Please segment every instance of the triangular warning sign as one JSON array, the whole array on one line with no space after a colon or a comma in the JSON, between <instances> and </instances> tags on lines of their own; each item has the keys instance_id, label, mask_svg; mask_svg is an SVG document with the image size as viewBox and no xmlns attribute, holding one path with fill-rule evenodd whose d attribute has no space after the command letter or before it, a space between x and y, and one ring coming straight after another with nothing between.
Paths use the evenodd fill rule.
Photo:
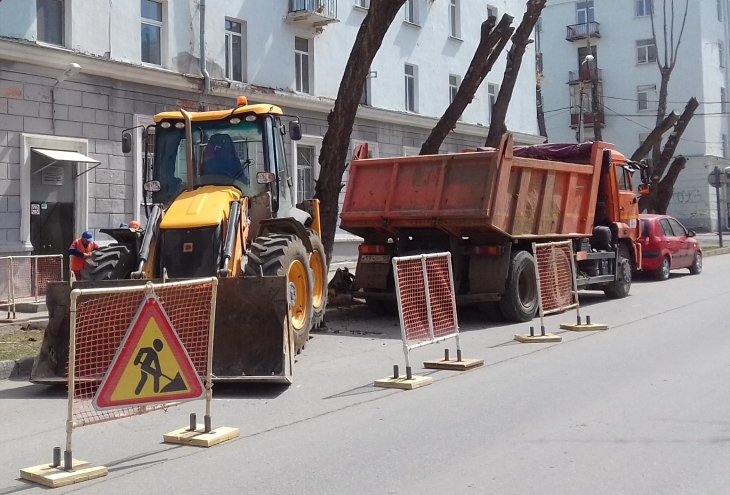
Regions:
<instances>
[{"instance_id":1,"label":"triangular warning sign","mask_svg":"<svg viewBox=\"0 0 730 495\"><path fill-rule=\"evenodd\" d=\"M202 383L180 339L156 296L152 294L146 296L130 326L92 402L95 410L139 406L198 399L204 396L205 391Z\"/></svg>"}]
</instances>

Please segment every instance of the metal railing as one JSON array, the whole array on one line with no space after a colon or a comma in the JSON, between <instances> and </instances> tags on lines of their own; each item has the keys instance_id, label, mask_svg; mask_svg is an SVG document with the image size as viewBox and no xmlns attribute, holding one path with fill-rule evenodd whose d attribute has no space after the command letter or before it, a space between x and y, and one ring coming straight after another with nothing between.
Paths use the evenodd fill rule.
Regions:
<instances>
[{"instance_id":1,"label":"metal railing","mask_svg":"<svg viewBox=\"0 0 730 495\"><path fill-rule=\"evenodd\" d=\"M572 84L582 81L586 82L587 81L597 80L600 81L602 80L602 69L592 69L584 68L578 71L569 71L569 83Z\"/></svg>"},{"instance_id":2,"label":"metal railing","mask_svg":"<svg viewBox=\"0 0 730 495\"><path fill-rule=\"evenodd\" d=\"M601 38L600 29L600 24L594 21L585 23L570 25L567 26L566 40L573 41L583 39L590 37Z\"/></svg>"},{"instance_id":3,"label":"metal railing","mask_svg":"<svg viewBox=\"0 0 730 495\"><path fill-rule=\"evenodd\" d=\"M16 256L0 257L0 306L6 306L9 319L11 312L16 318L16 304L20 302L38 302L45 301L46 290L48 282L63 281L63 255L40 255L36 256Z\"/></svg>"},{"instance_id":4,"label":"metal railing","mask_svg":"<svg viewBox=\"0 0 730 495\"><path fill-rule=\"evenodd\" d=\"M289 5L289 13L298 12L312 12L329 18L336 19L337 17L337 0L290 0Z\"/></svg>"}]
</instances>

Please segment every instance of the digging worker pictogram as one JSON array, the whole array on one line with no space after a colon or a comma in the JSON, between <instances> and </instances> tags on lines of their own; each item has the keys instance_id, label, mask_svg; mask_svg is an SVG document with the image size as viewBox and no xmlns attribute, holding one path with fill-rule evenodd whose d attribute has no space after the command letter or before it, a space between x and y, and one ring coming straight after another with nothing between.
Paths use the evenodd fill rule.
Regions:
<instances>
[{"instance_id":1,"label":"digging worker pictogram","mask_svg":"<svg viewBox=\"0 0 730 495\"><path fill-rule=\"evenodd\" d=\"M135 395L139 395L143 390L149 376L152 376L154 381L153 388L155 393L187 390L179 372L172 378L164 374L161 369L158 353L162 351L164 347L163 342L159 339L153 340L153 347L146 347L139 349L133 364L140 367L141 375L140 380L135 390ZM160 390L160 379L163 377L170 381L167 385Z\"/></svg>"}]
</instances>

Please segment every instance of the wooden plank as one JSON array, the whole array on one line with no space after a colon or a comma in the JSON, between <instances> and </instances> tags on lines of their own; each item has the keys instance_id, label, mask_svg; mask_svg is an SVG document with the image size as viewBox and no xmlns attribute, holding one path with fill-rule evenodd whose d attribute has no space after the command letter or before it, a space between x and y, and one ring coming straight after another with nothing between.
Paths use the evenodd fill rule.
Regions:
<instances>
[{"instance_id":1,"label":"wooden plank","mask_svg":"<svg viewBox=\"0 0 730 495\"><path fill-rule=\"evenodd\" d=\"M574 199L572 195L576 188L577 184L577 176L571 173L569 176L568 185L564 192L564 196L562 199L562 203L560 215L559 227L558 232L565 232L566 217L568 216L568 208L572 201Z\"/></svg>"},{"instance_id":2,"label":"wooden plank","mask_svg":"<svg viewBox=\"0 0 730 495\"><path fill-rule=\"evenodd\" d=\"M406 390L410 390L431 384L434 380L430 377L425 377L416 375L412 375L412 380L407 380L405 376L396 379L391 377L383 379L377 380L374 382L374 386L385 388L394 388Z\"/></svg>"},{"instance_id":3,"label":"wooden plank","mask_svg":"<svg viewBox=\"0 0 730 495\"><path fill-rule=\"evenodd\" d=\"M20 478L30 481L52 488L65 486L102 477L107 475L108 471L106 467L96 465L83 461L72 459L72 471L66 471L59 467L51 467L49 463L20 470Z\"/></svg>"},{"instance_id":4,"label":"wooden plank","mask_svg":"<svg viewBox=\"0 0 730 495\"><path fill-rule=\"evenodd\" d=\"M541 343L560 342L562 341L562 337L555 335L551 333L547 333L544 335L538 335L532 336L528 334L516 334L513 340L523 343Z\"/></svg>"},{"instance_id":5,"label":"wooden plank","mask_svg":"<svg viewBox=\"0 0 730 495\"><path fill-rule=\"evenodd\" d=\"M521 171L519 187L517 191L517 200L511 224L510 230L513 235L518 235L525 232L532 233L527 227L534 222L534 218L526 209L529 198L529 188L531 179L532 169L522 168Z\"/></svg>"},{"instance_id":6,"label":"wooden plank","mask_svg":"<svg viewBox=\"0 0 730 495\"><path fill-rule=\"evenodd\" d=\"M462 359L460 362L454 359L446 360L443 359L439 360L424 361L424 368L429 369L457 371L467 371L484 365L484 360L478 359Z\"/></svg>"},{"instance_id":7,"label":"wooden plank","mask_svg":"<svg viewBox=\"0 0 730 495\"><path fill-rule=\"evenodd\" d=\"M538 224L535 234L549 233L553 233L554 229L552 220L553 210L553 198L555 186L556 171L549 171L546 176L545 184L542 190L542 194L536 214L536 220Z\"/></svg>"},{"instance_id":8,"label":"wooden plank","mask_svg":"<svg viewBox=\"0 0 730 495\"><path fill-rule=\"evenodd\" d=\"M503 227L505 217L509 214L508 208L509 202L509 183L512 166L512 141L503 137L500 147L497 151L498 157L498 172L497 179L493 187L496 192L492 199L492 225L501 228Z\"/></svg>"},{"instance_id":9,"label":"wooden plank","mask_svg":"<svg viewBox=\"0 0 730 495\"><path fill-rule=\"evenodd\" d=\"M585 175L589 175L593 174L593 166L590 164L579 164L555 161L541 160L529 158L515 157L514 160L513 167L527 168L550 171L555 171L567 173L572 173Z\"/></svg>"},{"instance_id":10,"label":"wooden plank","mask_svg":"<svg viewBox=\"0 0 730 495\"><path fill-rule=\"evenodd\" d=\"M205 433L204 429L204 425L198 424L195 431L190 431L188 426L163 435L163 442L168 443L181 444L202 447L210 447L235 438L239 437L239 429L228 427L214 427L210 433Z\"/></svg>"}]
</instances>

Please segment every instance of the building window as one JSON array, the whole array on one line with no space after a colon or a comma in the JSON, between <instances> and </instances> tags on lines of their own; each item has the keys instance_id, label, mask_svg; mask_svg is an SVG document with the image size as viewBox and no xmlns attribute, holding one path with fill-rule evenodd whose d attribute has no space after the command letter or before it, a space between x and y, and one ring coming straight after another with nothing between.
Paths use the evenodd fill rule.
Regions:
<instances>
[{"instance_id":1,"label":"building window","mask_svg":"<svg viewBox=\"0 0 730 495\"><path fill-rule=\"evenodd\" d=\"M718 47L719 63L720 67L725 67L724 48L724 44L722 41L718 41Z\"/></svg>"},{"instance_id":2,"label":"building window","mask_svg":"<svg viewBox=\"0 0 730 495\"><path fill-rule=\"evenodd\" d=\"M451 75L450 73L449 78L449 91L450 101L449 99L450 104L454 102L460 83L460 77L456 75Z\"/></svg>"},{"instance_id":3,"label":"building window","mask_svg":"<svg viewBox=\"0 0 730 495\"><path fill-rule=\"evenodd\" d=\"M418 156L420 153L420 148L407 146L403 146L403 156Z\"/></svg>"},{"instance_id":4,"label":"building window","mask_svg":"<svg viewBox=\"0 0 730 495\"><path fill-rule=\"evenodd\" d=\"M64 0L36 0L37 28L37 37L38 41L51 44L64 46L65 32L64 28L65 20L65 9Z\"/></svg>"},{"instance_id":5,"label":"building window","mask_svg":"<svg viewBox=\"0 0 730 495\"><path fill-rule=\"evenodd\" d=\"M637 63L640 64L654 63L657 59L657 48L655 43L653 39L644 39L636 41L637 51Z\"/></svg>"},{"instance_id":6,"label":"building window","mask_svg":"<svg viewBox=\"0 0 730 495\"><path fill-rule=\"evenodd\" d=\"M362 8L367 9L369 8L370 4L370 0L356 0L356 1L355 5Z\"/></svg>"},{"instance_id":7,"label":"building window","mask_svg":"<svg viewBox=\"0 0 730 495\"><path fill-rule=\"evenodd\" d=\"M728 135L726 134L722 134L722 157L726 159L728 158Z\"/></svg>"},{"instance_id":8,"label":"building window","mask_svg":"<svg viewBox=\"0 0 730 495\"><path fill-rule=\"evenodd\" d=\"M576 2L576 19L578 24L582 24L590 22L594 22L594 4L593 0L588 1Z\"/></svg>"},{"instance_id":9,"label":"building window","mask_svg":"<svg viewBox=\"0 0 730 495\"><path fill-rule=\"evenodd\" d=\"M417 67L413 65L405 64L404 74L405 72L405 109L409 112L417 112Z\"/></svg>"},{"instance_id":10,"label":"building window","mask_svg":"<svg viewBox=\"0 0 730 495\"><path fill-rule=\"evenodd\" d=\"M296 91L304 93L310 93L310 61L309 40L304 38L295 37L295 60L296 82Z\"/></svg>"},{"instance_id":11,"label":"building window","mask_svg":"<svg viewBox=\"0 0 730 495\"><path fill-rule=\"evenodd\" d=\"M490 123L493 115L493 110L496 103L497 96L499 92L499 87L497 84L493 84L489 83L488 86L488 96L489 118Z\"/></svg>"},{"instance_id":12,"label":"building window","mask_svg":"<svg viewBox=\"0 0 730 495\"><path fill-rule=\"evenodd\" d=\"M405 5L405 21L414 24L418 24L418 9L417 0L406 0Z\"/></svg>"},{"instance_id":13,"label":"building window","mask_svg":"<svg viewBox=\"0 0 730 495\"><path fill-rule=\"evenodd\" d=\"M371 90L371 80L373 76L374 72L370 72L367 76L363 88L363 92L362 92L359 104L361 105L370 106L371 104L371 100L370 96Z\"/></svg>"},{"instance_id":14,"label":"building window","mask_svg":"<svg viewBox=\"0 0 730 495\"><path fill-rule=\"evenodd\" d=\"M143 62L157 65L161 65L162 4L158 2L150 0L141 0L141 14L142 18L141 29L141 58Z\"/></svg>"},{"instance_id":15,"label":"building window","mask_svg":"<svg viewBox=\"0 0 730 495\"><path fill-rule=\"evenodd\" d=\"M717 0L717 13L718 21L723 21L723 15L722 0Z\"/></svg>"},{"instance_id":16,"label":"building window","mask_svg":"<svg viewBox=\"0 0 730 495\"><path fill-rule=\"evenodd\" d=\"M461 38L460 25L460 7L459 0L450 0L449 11L450 32L450 36L456 38Z\"/></svg>"},{"instance_id":17,"label":"building window","mask_svg":"<svg viewBox=\"0 0 730 495\"><path fill-rule=\"evenodd\" d=\"M635 0L635 13L636 17L641 17L648 16L652 15L653 11L653 0Z\"/></svg>"},{"instance_id":18,"label":"building window","mask_svg":"<svg viewBox=\"0 0 730 495\"><path fill-rule=\"evenodd\" d=\"M497 17L498 11L498 10L496 7L492 6L487 6L487 11L488 17L495 16L493 17Z\"/></svg>"},{"instance_id":19,"label":"building window","mask_svg":"<svg viewBox=\"0 0 730 495\"><path fill-rule=\"evenodd\" d=\"M315 178L314 174L316 159L316 148L313 146L298 145L296 146L297 152L297 203L300 203L307 199L312 199L314 195Z\"/></svg>"},{"instance_id":20,"label":"building window","mask_svg":"<svg viewBox=\"0 0 730 495\"><path fill-rule=\"evenodd\" d=\"M241 82L245 81L244 71L245 63L245 47L244 43L245 29L245 23L227 19L225 21L225 78Z\"/></svg>"},{"instance_id":21,"label":"building window","mask_svg":"<svg viewBox=\"0 0 730 495\"><path fill-rule=\"evenodd\" d=\"M651 134L647 132L648 133L639 133L639 147L641 147L649 136Z\"/></svg>"},{"instance_id":22,"label":"building window","mask_svg":"<svg viewBox=\"0 0 730 495\"><path fill-rule=\"evenodd\" d=\"M728 113L728 108L726 92L726 88L722 87L720 89L721 113Z\"/></svg>"},{"instance_id":23,"label":"building window","mask_svg":"<svg viewBox=\"0 0 730 495\"><path fill-rule=\"evenodd\" d=\"M637 90L638 110L657 110L657 98L656 85L646 85L644 86L639 86Z\"/></svg>"}]
</instances>

